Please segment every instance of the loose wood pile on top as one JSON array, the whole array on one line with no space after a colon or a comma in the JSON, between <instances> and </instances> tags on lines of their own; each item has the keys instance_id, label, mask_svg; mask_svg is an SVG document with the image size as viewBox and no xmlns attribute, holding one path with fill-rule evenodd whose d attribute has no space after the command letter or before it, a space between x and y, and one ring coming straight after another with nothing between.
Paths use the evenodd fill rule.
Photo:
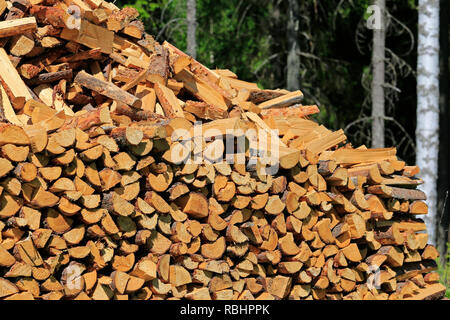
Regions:
<instances>
[{"instance_id":1,"label":"loose wood pile on top","mask_svg":"<svg viewBox=\"0 0 450 320\"><path fill-rule=\"evenodd\" d=\"M282 90L261 90L254 84L239 80L230 70L210 70L168 43L161 45L146 33L133 8L120 9L102 0L26 0L10 1L0 0L0 47L1 114L3 122L0 127L0 299L429 299L440 298L445 291L435 270L438 253L428 242L425 224L415 216L427 213L426 196L416 188L422 181L414 177L420 170L395 158L395 149L351 148L341 130L333 132L304 117L318 112L317 106L300 106L302 93ZM237 156L226 152L221 136L236 134L236 140L249 131L272 133L275 128L279 134L269 139L279 144L279 171L271 175L264 173L265 157L255 157L255 151L271 151L250 141L241 153L247 162L230 164L217 159ZM217 132L190 146L172 134L179 128L193 134L195 121L203 121L203 134L213 127ZM203 154L202 163L179 163L174 157L175 151L188 148L188 157ZM69 12L73 5L81 9L81 19L78 29Z\"/></svg>"}]
</instances>

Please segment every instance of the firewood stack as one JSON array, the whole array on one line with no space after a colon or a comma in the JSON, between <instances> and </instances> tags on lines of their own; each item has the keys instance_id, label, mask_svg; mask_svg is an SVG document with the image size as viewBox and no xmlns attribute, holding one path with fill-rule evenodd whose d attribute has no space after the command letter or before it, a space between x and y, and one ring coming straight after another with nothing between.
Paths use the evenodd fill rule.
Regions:
<instances>
[{"instance_id":1,"label":"firewood stack","mask_svg":"<svg viewBox=\"0 0 450 320\"><path fill-rule=\"evenodd\" d=\"M436 272L438 252L428 241L425 224L417 216L427 213L426 195L415 188L423 182L415 177L420 170L397 159L395 148L382 149L352 148L342 130L334 132L307 118L318 111L317 106L301 106L302 93L282 90L262 90L255 84L240 80L230 70L211 70L166 42L161 45L145 32L136 10L130 8L118 9L114 4L99 0L0 0L0 80L1 84L0 167L0 299L261 299L439 299L445 291ZM247 139L244 149L239 143L245 135ZM227 143L230 139L235 150L230 152Z\"/></svg>"}]
</instances>

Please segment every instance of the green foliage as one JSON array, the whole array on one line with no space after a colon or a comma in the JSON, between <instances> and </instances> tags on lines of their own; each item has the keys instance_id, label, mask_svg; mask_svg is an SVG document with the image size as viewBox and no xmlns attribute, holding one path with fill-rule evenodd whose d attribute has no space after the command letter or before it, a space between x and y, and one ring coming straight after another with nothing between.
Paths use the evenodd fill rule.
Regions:
<instances>
[{"instance_id":1,"label":"green foliage","mask_svg":"<svg viewBox=\"0 0 450 320\"><path fill-rule=\"evenodd\" d=\"M446 292L446 297L450 299L450 243L447 243L447 248L446 255L443 257L439 257L436 262L437 262L438 266L438 272L440 276L440 282L444 285L445 285L447 289Z\"/></svg>"}]
</instances>

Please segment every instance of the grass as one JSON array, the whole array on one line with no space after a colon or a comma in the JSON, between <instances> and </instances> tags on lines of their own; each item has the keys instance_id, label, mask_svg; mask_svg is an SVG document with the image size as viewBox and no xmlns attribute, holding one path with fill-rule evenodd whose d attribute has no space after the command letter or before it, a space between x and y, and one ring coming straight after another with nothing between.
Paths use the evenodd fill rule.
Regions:
<instances>
[{"instance_id":1,"label":"grass","mask_svg":"<svg viewBox=\"0 0 450 320\"><path fill-rule=\"evenodd\" d=\"M447 247L446 254L444 257L439 257L437 262L438 264L438 270L437 270L440 276L440 282L444 285L445 285L447 289L446 292L446 297L450 299L450 243L447 243ZM444 259L444 263L442 263L442 259Z\"/></svg>"}]
</instances>

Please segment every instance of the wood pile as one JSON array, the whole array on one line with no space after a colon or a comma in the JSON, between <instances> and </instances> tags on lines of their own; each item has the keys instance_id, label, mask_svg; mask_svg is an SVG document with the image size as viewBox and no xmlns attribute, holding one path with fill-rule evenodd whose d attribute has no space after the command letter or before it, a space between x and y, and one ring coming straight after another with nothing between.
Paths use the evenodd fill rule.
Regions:
<instances>
[{"instance_id":1,"label":"wood pile","mask_svg":"<svg viewBox=\"0 0 450 320\"><path fill-rule=\"evenodd\" d=\"M145 32L136 10L130 8L118 9L114 4L100 0L0 0L0 80L1 84L0 169L0 299L93 299L97 300L128 299L242 299L439 299L445 291L436 272L438 251L429 244L425 224L419 217L427 212L426 195L415 188L423 182L415 176L420 170L397 159L395 148L382 149L352 148L342 130L334 132L307 118L319 111L317 106L301 106L302 93L282 90L262 90L255 84L240 80L230 70L211 70L166 42L161 45ZM276 151L263 144L263 134L277 147ZM229 150L224 137L237 149ZM178 132L190 133L191 140ZM278 171L267 171L277 165ZM193 158L201 161L180 161Z\"/></svg>"}]
</instances>

